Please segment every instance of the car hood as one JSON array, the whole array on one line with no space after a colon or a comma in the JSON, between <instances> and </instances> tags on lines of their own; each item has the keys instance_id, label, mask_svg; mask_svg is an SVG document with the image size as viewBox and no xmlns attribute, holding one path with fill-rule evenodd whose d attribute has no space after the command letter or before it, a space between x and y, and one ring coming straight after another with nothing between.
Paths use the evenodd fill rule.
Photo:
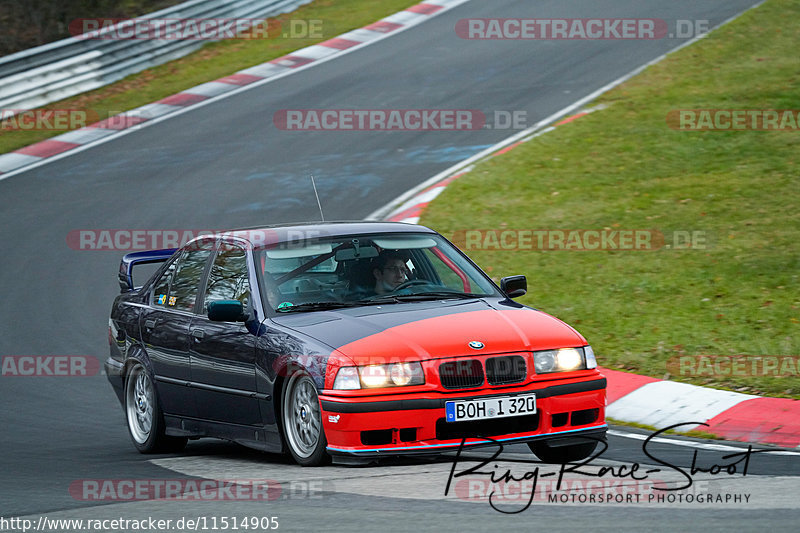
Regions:
<instances>
[{"instance_id":1,"label":"car hood","mask_svg":"<svg viewBox=\"0 0 800 533\"><path fill-rule=\"evenodd\" d=\"M586 345L585 339L567 324L543 312L521 306L508 306L481 300L452 302L421 302L287 315L275 318L275 322L318 340L361 364L380 358L415 358L424 359L454 357L466 355L540 350ZM468 346L471 341L479 341L484 347L476 350Z\"/></svg>"}]
</instances>

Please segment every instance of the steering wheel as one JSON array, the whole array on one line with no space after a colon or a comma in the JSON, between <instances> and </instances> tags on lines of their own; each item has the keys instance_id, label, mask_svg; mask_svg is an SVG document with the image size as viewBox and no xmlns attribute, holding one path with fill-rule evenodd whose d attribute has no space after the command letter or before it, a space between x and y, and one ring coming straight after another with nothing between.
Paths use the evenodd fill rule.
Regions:
<instances>
[{"instance_id":1,"label":"steering wheel","mask_svg":"<svg viewBox=\"0 0 800 533\"><path fill-rule=\"evenodd\" d=\"M430 283L426 280L416 279L413 280L409 280L402 283L394 288L391 292L396 292L412 286L419 285L426 285Z\"/></svg>"}]
</instances>

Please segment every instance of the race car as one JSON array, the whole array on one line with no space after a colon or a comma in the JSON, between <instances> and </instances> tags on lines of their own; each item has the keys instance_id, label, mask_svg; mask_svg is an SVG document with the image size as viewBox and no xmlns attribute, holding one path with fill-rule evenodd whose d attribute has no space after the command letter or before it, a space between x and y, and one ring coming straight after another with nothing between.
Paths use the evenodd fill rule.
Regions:
<instances>
[{"instance_id":1,"label":"race car","mask_svg":"<svg viewBox=\"0 0 800 533\"><path fill-rule=\"evenodd\" d=\"M287 452L302 466L326 465L335 456L365 457L425 454L504 443L526 443L542 462L568 462L588 457L605 437L606 380L598 370L593 349L577 331L557 318L513 301L527 292L526 276L507 276L497 285L461 251L437 232L419 225L379 222L337 222L253 228L200 236L180 248L129 253L121 261L119 276L121 293L114 301L109 322L110 355L105 363L106 374L123 407L134 446L142 453L180 451L190 438L217 437L269 452ZM161 264L143 286L135 287L132 271L140 264Z\"/></svg>"}]
</instances>

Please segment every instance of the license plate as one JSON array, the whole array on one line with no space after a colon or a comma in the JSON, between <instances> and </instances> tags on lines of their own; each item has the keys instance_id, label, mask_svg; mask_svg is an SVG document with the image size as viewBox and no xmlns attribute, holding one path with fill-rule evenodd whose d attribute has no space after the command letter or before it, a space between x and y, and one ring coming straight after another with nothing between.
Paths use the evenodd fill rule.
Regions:
<instances>
[{"instance_id":1,"label":"license plate","mask_svg":"<svg viewBox=\"0 0 800 533\"><path fill-rule=\"evenodd\" d=\"M536 414L536 397L534 393L513 396L495 397L473 400L450 401L445 403L446 421L451 422L500 418L532 414Z\"/></svg>"}]
</instances>

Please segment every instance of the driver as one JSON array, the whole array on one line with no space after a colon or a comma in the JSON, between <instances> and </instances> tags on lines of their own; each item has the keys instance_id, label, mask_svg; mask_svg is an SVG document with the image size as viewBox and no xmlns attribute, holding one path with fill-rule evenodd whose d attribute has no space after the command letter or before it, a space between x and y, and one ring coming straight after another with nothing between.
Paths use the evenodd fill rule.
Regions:
<instances>
[{"instance_id":1,"label":"driver","mask_svg":"<svg viewBox=\"0 0 800 533\"><path fill-rule=\"evenodd\" d=\"M372 272L375 280L374 290L377 295L381 295L389 293L407 280L407 273L408 271L405 258L399 252L384 252L375 259Z\"/></svg>"}]
</instances>

